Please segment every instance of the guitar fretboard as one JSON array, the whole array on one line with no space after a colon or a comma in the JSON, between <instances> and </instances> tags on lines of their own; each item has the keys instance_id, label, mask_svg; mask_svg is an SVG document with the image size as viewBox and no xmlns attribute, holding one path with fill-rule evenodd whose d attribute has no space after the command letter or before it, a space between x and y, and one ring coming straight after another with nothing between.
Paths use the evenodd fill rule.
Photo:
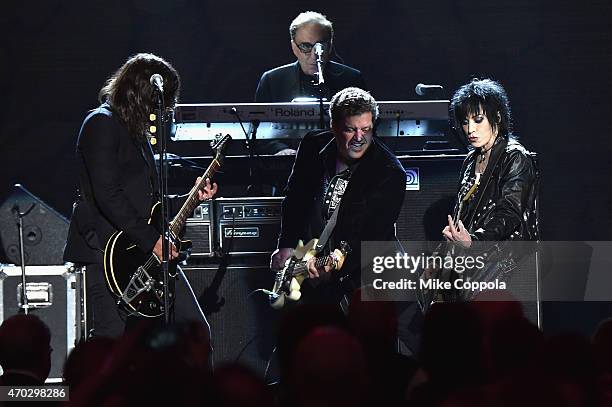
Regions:
<instances>
[{"instance_id":1,"label":"guitar fretboard","mask_svg":"<svg viewBox=\"0 0 612 407\"><path fill-rule=\"evenodd\" d=\"M198 198L198 191L202 189L206 184L206 179L211 179L220 167L220 164L217 158L215 158L202 176L200 181L191 190L188 197L175 217L170 224L170 232L177 237L185 224L186 220L191 214L195 208L199 205L200 201Z\"/></svg>"}]
</instances>

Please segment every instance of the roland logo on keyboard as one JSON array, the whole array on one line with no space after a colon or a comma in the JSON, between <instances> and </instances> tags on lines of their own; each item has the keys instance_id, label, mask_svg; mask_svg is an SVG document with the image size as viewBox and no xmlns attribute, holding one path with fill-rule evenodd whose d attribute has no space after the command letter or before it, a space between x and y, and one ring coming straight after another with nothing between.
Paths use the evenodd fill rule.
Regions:
<instances>
[{"instance_id":1,"label":"roland logo on keyboard","mask_svg":"<svg viewBox=\"0 0 612 407\"><path fill-rule=\"evenodd\" d=\"M318 116L318 110L313 107L297 107L285 108L279 107L274 109L274 113L276 117L289 117L293 118L308 117L313 117Z\"/></svg>"}]
</instances>

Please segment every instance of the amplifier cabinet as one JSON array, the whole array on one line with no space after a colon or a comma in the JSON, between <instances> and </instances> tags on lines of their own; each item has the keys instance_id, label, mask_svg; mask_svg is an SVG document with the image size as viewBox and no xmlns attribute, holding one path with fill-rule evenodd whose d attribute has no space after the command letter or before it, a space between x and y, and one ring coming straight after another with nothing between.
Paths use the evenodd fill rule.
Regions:
<instances>
[{"instance_id":1,"label":"amplifier cabinet","mask_svg":"<svg viewBox=\"0 0 612 407\"><path fill-rule=\"evenodd\" d=\"M400 241L439 241L443 239L442 230L447 223L447 215L453 212L459 180L459 174L465 155L455 155L451 156L402 156L398 157L407 174L407 181L404 202L396 224L396 235Z\"/></svg>"},{"instance_id":2,"label":"amplifier cabinet","mask_svg":"<svg viewBox=\"0 0 612 407\"><path fill-rule=\"evenodd\" d=\"M271 272L268 264L269 260L262 262L261 256L240 256L240 259L233 258L226 264L219 263L194 266L190 265L182 267L205 314L211 327L214 360L216 365L239 362L249 367L263 377L266 370L267 363L272 355L276 340L278 318L283 314L271 308L267 295L256 290L263 289L270 289L274 283L275 273Z\"/></svg>"},{"instance_id":3,"label":"amplifier cabinet","mask_svg":"<svg viewBox=\"0 0 612 407\"><path fill-rule=\"evenodd\" d=\"M247 198L219 198L214 201L215 231L217 246L225 253L236 255L246 255L269 254L275 250L278 235L280 230L281 212L281 204L283 197L249 197Z\"/></svg>"},{"instance_id":4,"label":"amplifier cabinet","mask_svg":"<svg viewBox=\"0 0 612 407\"><path fill-rule=\"evenodd\" d=\"M52 382L61 379L65 360L70 351L74 348L77 337L77 322L80 315L79 302L79 294L77 290L77 274L69 264L59 266L26 266L26 293L30 307L29 313L36 315L47 324L51 331L52 363L48 381ZM4 320L21 312L22 300L22 276L21 267L17 266L0 265L0 320Z\"/></svg>"},{"instance_id":5,"label":"amplifier cabinet","mask_svg":"<svg viewBox=\"0 0 612 407\"><path fill-rule=\"evenodd\" d=\"M211 201L205 201L195 208L193 215L186 220L185 233L183 238L192 242L192 249L191 256L196 258L201 257L211 257L213 254L213 229L211 226L211 215L210 211L211 205Z\"/></svg>"}]
</instances>

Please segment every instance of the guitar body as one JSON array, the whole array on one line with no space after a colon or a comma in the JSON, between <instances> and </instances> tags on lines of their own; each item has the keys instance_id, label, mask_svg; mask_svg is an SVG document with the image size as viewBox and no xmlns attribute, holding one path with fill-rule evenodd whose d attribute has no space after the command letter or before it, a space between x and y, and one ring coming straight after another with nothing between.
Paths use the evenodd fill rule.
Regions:
<instances>
[{"instance_id":1,"label":"guitar body","mask_svg":"<svg viewBox=\"0 0 612 407\"><path fill-rule=\"evenodd\" d=\"M160 260L151 252L143 252L131 241L123 231L118 231L112 235L105 246L104 255L104 270L106 282L110 290L118 299L118 305L123 306L128 312L145 317L156 317L164 314L164 296L168 295L171 304L174 298L173 284L165 288L163 282L164 278ZM169 240L173 243L180 255L178 259L174 259L168 263L170 277L175 278L177 263L185 258L184 254L190 254L192 245L190 241L181 241L178 237L182 231L187 218L192 214L194 209L199 205L198 192L205 187L206 180L211 180L216 171L220 168L226 146L231 139L229 135L218 135L211 144L211 148L216 152L215 157L205 172L199 179L189 193L187 198L175 217L169 224ZM154 225L161 237L163 221L161 214L161 203L156 203L152 209L149 224Z\"/></svg>"},{"instance_id":2,"label":"guitar body","mask_svg":"<svg viewBox=\"0 0 612 407\"><path fill-rule=\"evenodd\" d=\"M109 289L118 299L120 304L126 308L128 312L134 313L146 317L154 317L162 315L164 311L163 307L164 303L163 271L159 259L151 252L144 252L133 243L124 232L118 231L111 236L106 245L104 255L104 269L106 281ZM155 225L161 236L161 204L155 203L148 223ZM173 239L174 244L179 252L189 252L192 245L190 241L182 241L178 239ZM169 262L169 273L172 278L176 276L177 259ZM169 293L171 303L173 299L173 292Z\"/></svg>"},{"instance_id":3,"label":"guitar body","mask_svg":"<svg viewBox=\"0 0 612 407\"><path fill-rule=\"evenodd\" d=\"M303 267L310 258L316 255L315 247L319 239L314 238L305 245L300 241L295 249L292 257L285 262L285 267L277 273L273 289L274 296L271 296L271 304L272 308L277 309L284 307L286 300L294 301L298 301L301 296L300 288L308 273L296 273L296 268Z\"/></svg>"},{"instance_id":4,"label":"guitar body","mask_svg":"<svg viewBox=\"0 0 612 407\"><path fill-rule=\"evenodd\" d=\"M298 301L301 297L301 285L308 276L308 272L306 264L312 257L317 257L314 265L318 267L328 265L333 261L332 255L319 257L315 248L319 239L313 238L305 246L301 240L295 249L292 257L286 261L284 268L277 272L274 285L272 290L269 294L270 298L270 305L275 309L279 309L283 307L287 301ZM347 242L340 242L340 248L334 250L334 255L338 262L335 269L339 270L342 266L345 258L350 251Z\"/></svg>"}]
</instances>

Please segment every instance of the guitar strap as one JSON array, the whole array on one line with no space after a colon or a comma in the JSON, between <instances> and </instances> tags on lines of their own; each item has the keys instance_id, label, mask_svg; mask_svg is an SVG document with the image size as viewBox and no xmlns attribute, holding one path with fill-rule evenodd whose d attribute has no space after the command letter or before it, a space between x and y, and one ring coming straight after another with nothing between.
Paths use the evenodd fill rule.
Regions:
<instances>
[{"instance_id":1,"label":"guitar strap","mask_svg":"<svg viewBox=\"0 0 612 407\"><path fill-rule=\"evenodd\" d=\"M320 252L327 243L336 224L338 213L340 207L340 203L338 203L331 217L328 221L315 247L316 253Z\"/></svg>"},{"instance_id":2,"label":"guitar strap","mask_svg":"<svg viewBox=\"0 0 612 407\"><path fill-rule=\"evenodd\" d=\"M336 224L337 219L340 206L345 194L353 174L357 168L359 163L355 163L350 167L346 170L344 170L348 172L349 176L346 182L343 186L343 193L335 203L335 208L324 229L321 234L317 243L315 249L317 253L321 252L327 243Z\"/></svg>"}]
</instances>

